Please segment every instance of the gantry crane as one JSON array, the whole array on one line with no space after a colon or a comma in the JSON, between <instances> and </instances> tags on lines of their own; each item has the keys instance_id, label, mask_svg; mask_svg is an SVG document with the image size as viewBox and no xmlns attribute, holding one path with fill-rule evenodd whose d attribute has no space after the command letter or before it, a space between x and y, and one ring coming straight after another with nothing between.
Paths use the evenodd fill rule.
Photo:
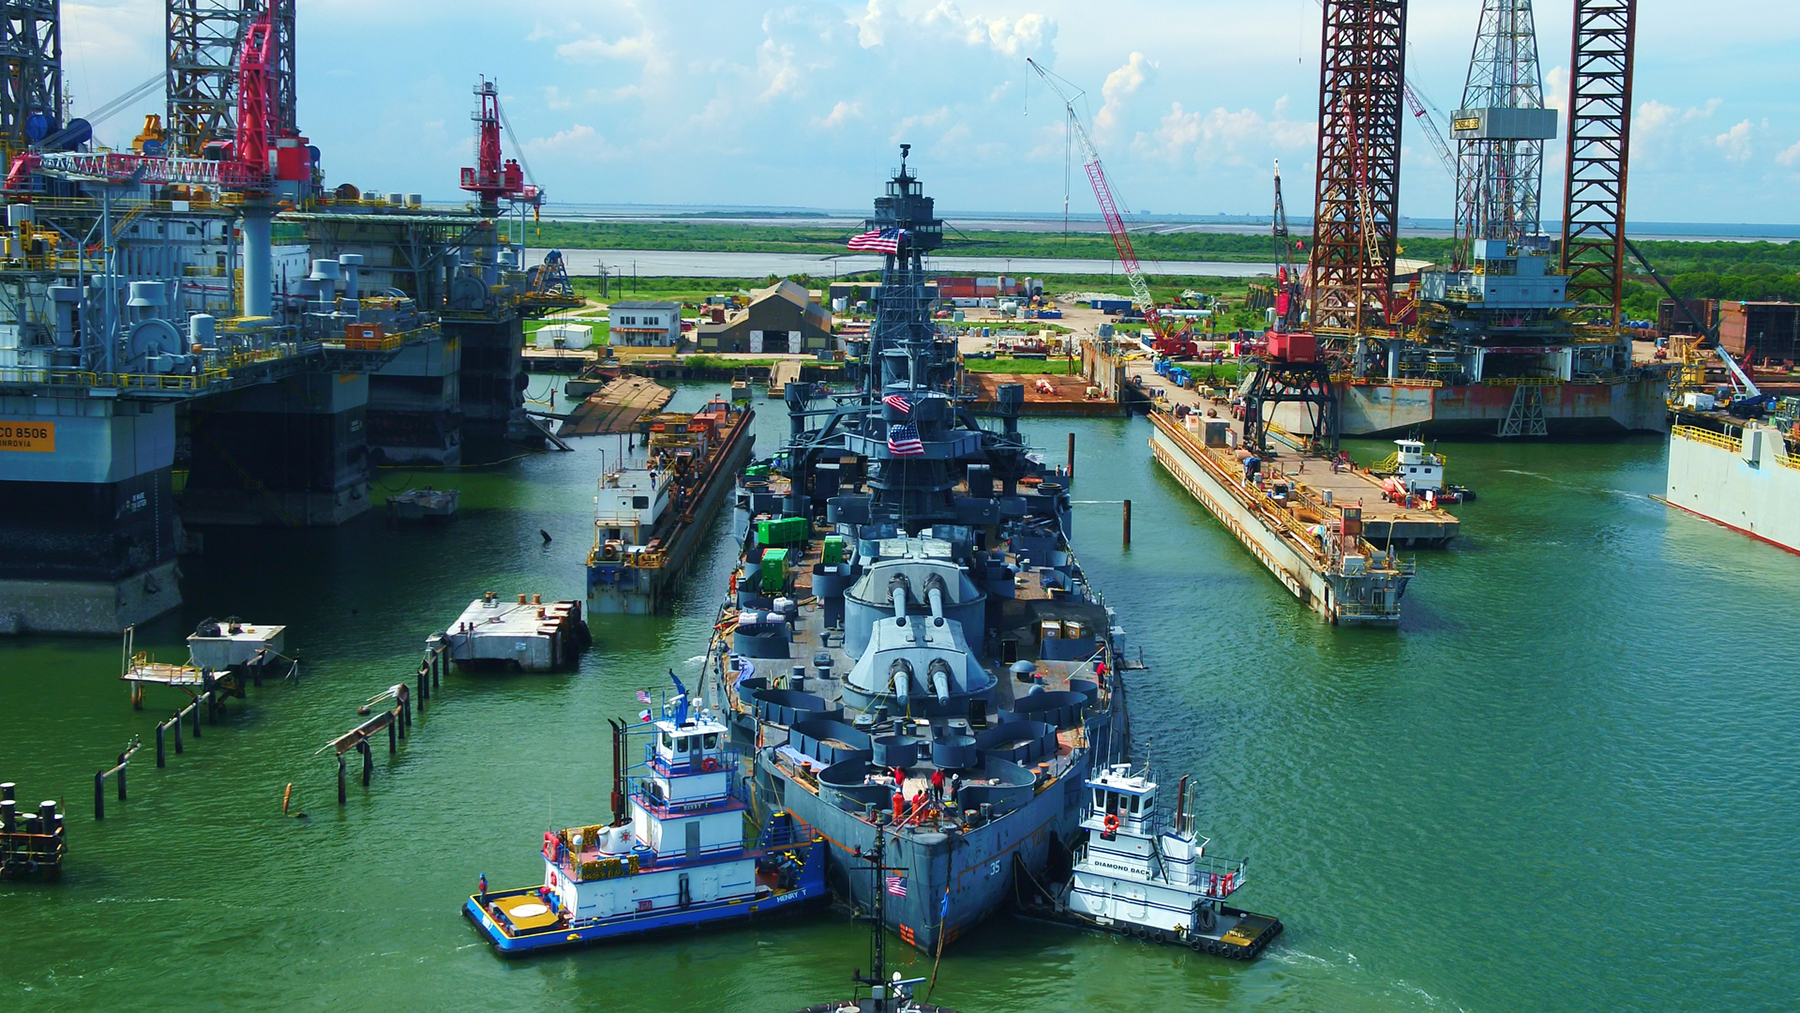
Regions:
<instances>
[{"instance_id":1,"label":"gantry crane","mask_svg":"<svg viewBox=\"0 0 1800 1013\"><path fill-rule=\"evenodd\" d=\"M1299 326L1302 314L1303 286L1294 263L1293 250L1294 241L1289 233L1283 197L1279 160L1274 162L1274 211L1272 223L1276 269L1273 330L1284 333Z\"/></svg>"}]
</instances>

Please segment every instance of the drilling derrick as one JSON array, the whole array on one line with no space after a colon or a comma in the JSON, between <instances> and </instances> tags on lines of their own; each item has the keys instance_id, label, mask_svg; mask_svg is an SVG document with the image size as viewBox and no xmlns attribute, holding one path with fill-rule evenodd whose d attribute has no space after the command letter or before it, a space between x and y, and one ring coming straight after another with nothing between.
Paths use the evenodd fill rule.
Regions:
<instances>
[{"instance_id":1,"label":"drilling derrick","mask_svg":"<svg viewBox=\"0 0 1800 1013\"><path fill-rule=\"evenodd\" d=\"M1352 335L1387 325L1387 306L1396 248L1405 45L1406 0L1325 0L1322 37L1318 159L1314 233L1310 270L1310 317L1314 331L1337 335Z\"/></svg>"},{"instance_id":2,"label":"drilling derrick","mask_svg":"<svg viewBox=\"0 0 1800 1013\"><path fill-rule=\"evenodd\" d=\"M1544 108L1531 0L1484 0L1460 109L1452 116L1452 136L1457 144L1457 264L1469 264L1470 244L1476 240L1502 240L1512 245L1539 232L1543 144L1557 134L1556 112Z\"/></svg>"},{"instance_id":3,"label":"drilling derrick","mask_svg":"<svg viewBox=\"0 0 1800 1013\"><path fill-rule=\"evenodd\" d=\"M12 157L59 128L62 111L62 62L58 0L28 0L0 4L0 155L10 165Z\"/></svg>"},{"instance_id":4,"label":"drilling derrick","mask_svg":"<svg viewBox=\"0 0 1800 1013\"><path fill-rule=\"evenodd\" d=\"M265 14L260 0L166 0L166 75L168 152L174 156L201 157L208 145L232 140L236 136L239 76L238 61L247 31ZM269 100L273 106L272 125L277 136L298 135L295 75L295 0L279 0L270 23L271 54Z\"/></svg>"},{"instance_id":5,"label":"drilling derrick","mask_svg":"<svg viewBox=\"0 0 1800 1013\"><path fill-rule=\"evenodd\" d=\"M1569 105L1568 155L1561 265L1569 280L1569 296L1585 314L1616 326L1620 320L1624 255L1623 245L1635 26L1635 0L1576 0Z\"/></svg>"}]
</instances>

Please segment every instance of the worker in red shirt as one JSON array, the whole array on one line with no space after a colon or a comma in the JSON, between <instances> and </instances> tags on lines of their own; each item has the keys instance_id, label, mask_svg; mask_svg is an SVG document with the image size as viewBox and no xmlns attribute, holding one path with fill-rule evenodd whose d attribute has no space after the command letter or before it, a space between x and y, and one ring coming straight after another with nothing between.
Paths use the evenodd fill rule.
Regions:
<instances>
[{"instance_id":1,"label":"worker in red shirt","mask_svg":"<svg viewBox=\"0 0 1800 1013\"><path fill-rule=\"evenodd\" d=\"M942 771L934 769L930 777L930 782L932 793L934 800L942 801L943 797L944 783L944 777Z\"/></svg>"}]
</instances>

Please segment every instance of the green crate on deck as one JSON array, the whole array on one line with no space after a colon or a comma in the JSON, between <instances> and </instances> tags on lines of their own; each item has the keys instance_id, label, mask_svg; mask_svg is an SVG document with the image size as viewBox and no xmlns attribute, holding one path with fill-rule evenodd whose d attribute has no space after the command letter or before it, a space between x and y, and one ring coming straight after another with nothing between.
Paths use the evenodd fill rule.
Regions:
<instances>
[{"instance_id":1,"label":"green crate on deck","mask_svg":"<svg viewBox=\"0 0 1800 1013\"><path fill-rule=\"evenodd\" d=\"M788 565L786 548L768 549L763 555L761 562L761 574L762 590L766 593L775 593L785 589Z\"/></svg>"}]
</instances>

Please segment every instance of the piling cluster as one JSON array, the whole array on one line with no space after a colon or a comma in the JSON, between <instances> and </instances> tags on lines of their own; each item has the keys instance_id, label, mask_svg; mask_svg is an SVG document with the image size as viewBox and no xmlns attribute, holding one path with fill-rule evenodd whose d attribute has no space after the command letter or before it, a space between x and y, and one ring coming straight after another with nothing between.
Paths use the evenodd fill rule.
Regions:
<instances>
[{"instance_id":1,"label":"piling cluster","mask_svg":"<svg viewBox=\"0 0 1800 1013\"><path fill-rule=\"evenodd\" d=\"M65 849L64 836L64 819L55 800L46 800L39 803L36 811L21 811L16 800L16 785L12 782L0 783L0 879L53 879L58 877Z\"/></svg>"},{"instance_id":2,"label":"piling cluster","mask_svg":"<svg viewBox=\"0 0 1800 1013\"><path fill-rule=\"evenodd\" d=\"M412 725L415 698L422 711L435 689L441 688L442 671L447 664L448 645L442 638L433 640L417 670L415 686L410 686L404 681L391 686L358 708L359 714L370 715L377 705L385 705L359 724L323 747L319 752L332 751L337 761L337 800L340 805L347 804L348 767L346 755L354 751L362 757L361 783L366 788L371 784L374 770L373 751L370 740L386 730L389 755L397 754L399 741L405 739ZM284 797L283 807L286 812L288 800Z\"/></svg>"}]
</instances>

